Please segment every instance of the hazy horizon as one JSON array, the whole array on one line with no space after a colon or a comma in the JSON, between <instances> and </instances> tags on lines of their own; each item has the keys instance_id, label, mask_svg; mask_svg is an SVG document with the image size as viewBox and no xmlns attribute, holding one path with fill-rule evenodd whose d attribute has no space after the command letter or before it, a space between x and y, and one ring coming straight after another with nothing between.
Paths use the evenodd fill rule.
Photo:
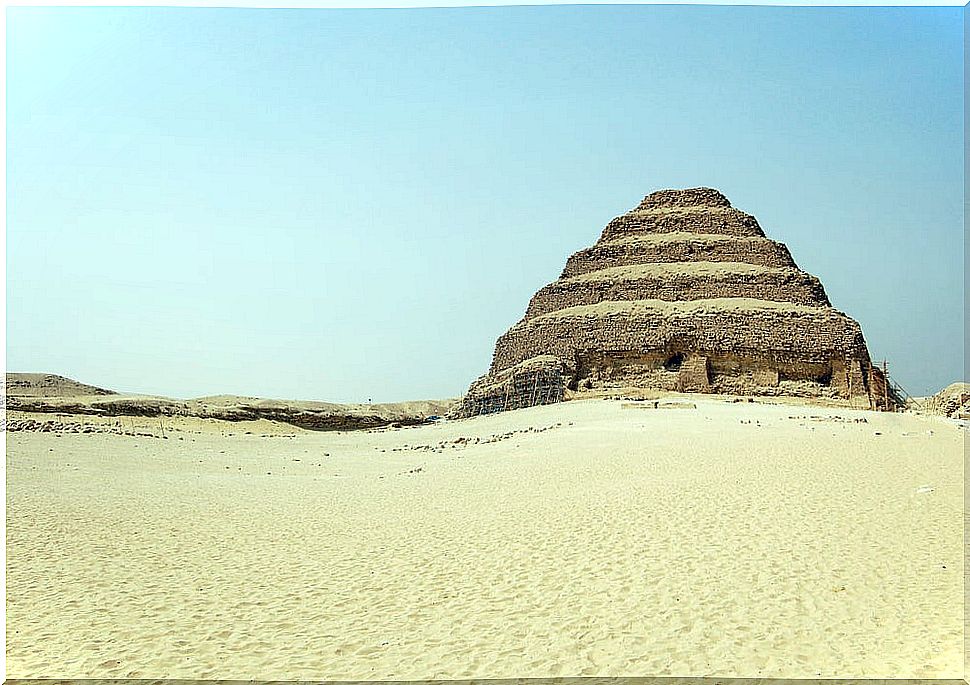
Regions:
<instances>
[{"instance_id":1,"label":"hazy horizon","mask_svg":"<svg viewBox=\"0 0 970 685\"><path fill-rule=\"evenodd\" d=\"M963 8L845 8L689 6L535 6L376 10L275 10L184 8L9 8L7 18L7 367L10 372L54 373L113 390L187 398L219 394L351 402L455 397L488 368L495 339L521 318L533 293L558 277L569 255L594 243L607 222L661 188L708 186L722 190L734 206L757 217L768 237L787 244L800 268L820 278L834 307L860 322L873 360L888 359L890 375L916 396L965 378Z\"/></svg>"}]
</instances>

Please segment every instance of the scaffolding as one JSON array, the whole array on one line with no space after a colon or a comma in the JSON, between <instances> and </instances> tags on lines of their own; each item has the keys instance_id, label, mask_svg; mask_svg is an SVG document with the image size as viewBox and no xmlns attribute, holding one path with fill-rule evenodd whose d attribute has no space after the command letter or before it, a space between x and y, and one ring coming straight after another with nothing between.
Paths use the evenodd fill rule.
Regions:
<instances>
[{"instance_id":1,"label":"scaffolding","mask_svg":"<svg viewBox=\"0 0 970 685\"><path fill-rule=\"evenodd\" d=\"M919 405L903 388L890 377L888 370L888 360L883 360L881 368L875 364L869 365L868 382L868 390L870 409L876 411L884 411L895 412L906 408L909 402Z\"/></svg>"},{"instance_id":2,"label":"scaffolding","mask_svg":"<svg viewBox=\"0 0 970 685\"><path fill-rule=\"evenodd\" d=\"M484 415L516 409L561 402L564 394L562 374L558 370L540 369L535 371L515 374L503 383L504 389L498 388L474 397L466 397L465 415Z\"/></svg>"}]
</instances>

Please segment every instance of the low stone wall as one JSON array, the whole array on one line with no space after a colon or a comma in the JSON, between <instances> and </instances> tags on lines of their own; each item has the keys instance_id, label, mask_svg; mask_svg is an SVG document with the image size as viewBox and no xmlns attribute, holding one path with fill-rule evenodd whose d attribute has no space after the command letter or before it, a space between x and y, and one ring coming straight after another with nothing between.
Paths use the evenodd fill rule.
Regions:
<instances>
[{"instance_id":1,"label":"low stone wall","mask_svg":"<svg viewBox=\"0 0 970 685\"><path fill-rule=\"evenodd\" d=\"M649 239L602 242L576 253L569 258L560 278L567 278L608 268L645 263L669 263L699 261L714 262L732 262L780 268L794 267L795 263L786 245L765 238L751 237L728 237L706 240L684 234L682 238L671 240L653 240Z\"/></svg>"},{"instance_id":2,"label":"low stone wall","mask_svg":"<svg viewBox=\"0 0 970 685\"><path fill-rule=\"evenodd\" d=\"M800 271L789 269L746 273L726 273L706 274L676 273L665 275L647 275L626 279L592 279L585 277L557 281L541 289L531 300L524 318L529 319L574 306L593 304L606 301L650 300L681 301L733 297L759 299L813 306L828 306L829 301L819 279Z\"/></svg>"},{"instance_id":3,"label":"low stone wall","mask_svg":"<svg viewBox=\"0 0 970 685\"><path fill-rule=\"evenodd\" d=\"M98 433L106 433L120 435L135 435L149 437L154 437L152 433L144 432L127 431L121 426L110 424L85 423L81 421L73 421L60 418L56 419L39 420L29 419L12 419L7 421L6 430L12 432L24 431L29 432L70 433L81 433L85 434Z\"/></svg>"}]
</instances>

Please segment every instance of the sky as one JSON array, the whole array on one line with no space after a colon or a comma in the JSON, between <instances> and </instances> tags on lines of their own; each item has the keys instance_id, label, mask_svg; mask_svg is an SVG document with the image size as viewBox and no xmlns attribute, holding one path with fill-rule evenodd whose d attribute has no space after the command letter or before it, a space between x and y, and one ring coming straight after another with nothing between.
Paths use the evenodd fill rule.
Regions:
<instances>
[{"instance_id":1,"label":"sky","mask_svg":"<svg viewBox=\"0 0 970 685\"><path fill-rule=\"evenodd\" d=\"M965 311L963 9L664 6L538 6L425 9L7 8L7 350L7 370L57 373L115 390L186 397L220 394L354 402L457 397L488 367L496 338L521 318L533 293L559 276L567 256L595 242L606 223L658 188L717 187L739 208L756 216L769 237L787 244L800 268L820 277L834 306L860 322L874 360L888 359L890 374L912 395L928 394L964 378Z\"/></svg>"}]
</instances>

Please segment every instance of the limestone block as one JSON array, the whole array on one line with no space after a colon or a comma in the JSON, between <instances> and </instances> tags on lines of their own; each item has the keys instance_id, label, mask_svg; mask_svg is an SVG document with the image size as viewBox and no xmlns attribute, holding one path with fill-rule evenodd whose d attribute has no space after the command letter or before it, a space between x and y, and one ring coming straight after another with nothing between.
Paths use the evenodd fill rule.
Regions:
<instances>
[{"instance_id":1,"label":"limestone block","mask_svg":"<svg viewBox=\"0 0 970 685\"><path fill-rule=\"evenodd\" d=\"M698 392L709 393L711 389L708 371L708 360L706 356L692 355L685 360L680 370L678 378L678 390L686 392Z\"/></svg>"}]
</instances>

